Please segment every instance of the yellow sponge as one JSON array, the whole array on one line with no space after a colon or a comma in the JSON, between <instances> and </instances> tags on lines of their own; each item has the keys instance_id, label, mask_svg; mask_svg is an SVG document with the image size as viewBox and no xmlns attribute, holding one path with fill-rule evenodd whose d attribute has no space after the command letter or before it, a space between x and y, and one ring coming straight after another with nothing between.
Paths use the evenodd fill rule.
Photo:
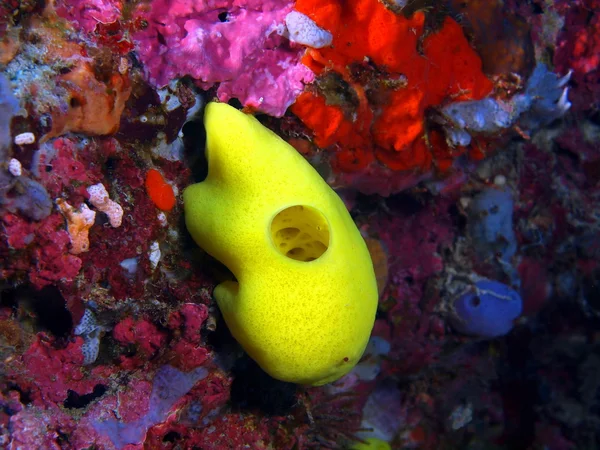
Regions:
<instances>
[{"instance_id":1,"label":"yellow sponge","mask_svg":"<svg viewBox=\"0 0 600 450\"><path fill-rule=\"evenodd\" d=\"M351 450L391 450L390 444L380 439L376 438L367 438L364 443L357 443L351 447Z\"/></svg>"},{"instance_id":2,"label":"yellow sponge","mask_svg":"<svg viewBox=\"0 0 600 450\"><path fill-rule=\"evenodd\" d=\"M250 356L271 376L281 380L303 384L320 385L336 380L348 372L359 360L367 344L374 322L378 298L376 280L370 256L364 241L341 200L310 165L288 144L253 118L223 103L209 103L206 108L204 120L207 136L207 154L209 173L205 181L188 187L184 193L186 225L195 241L210 254L227 266L238 280L224 282L216 287L214 295L230 331Z\"/></svg>"}]
</instances>

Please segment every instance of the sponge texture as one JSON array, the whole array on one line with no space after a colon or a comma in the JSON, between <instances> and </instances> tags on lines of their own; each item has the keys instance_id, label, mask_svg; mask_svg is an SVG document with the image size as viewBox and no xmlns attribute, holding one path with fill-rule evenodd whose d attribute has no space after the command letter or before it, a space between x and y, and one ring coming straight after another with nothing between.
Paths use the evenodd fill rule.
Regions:
<instances>
[{"instance_id":1,"label":"sponge texture","mask_svg":"<svg viewBox=\"0 0 600 450\"><path fill-rule=\"evenodd\" d=\"M228 281L217 286L214 295L233 335L253 359L272 377L285 381L317 385L332 381L346 374L359 360L367 344L374 321L378 298L376 280L370 256L364 241L341 200L310 165L291 146L251 117L225 104L212 103L207 106L205 117L209 174L205 181L189 187L183 192L187 228L197 243L231 270L238 281Z\"/></svg>"}]
</instances>

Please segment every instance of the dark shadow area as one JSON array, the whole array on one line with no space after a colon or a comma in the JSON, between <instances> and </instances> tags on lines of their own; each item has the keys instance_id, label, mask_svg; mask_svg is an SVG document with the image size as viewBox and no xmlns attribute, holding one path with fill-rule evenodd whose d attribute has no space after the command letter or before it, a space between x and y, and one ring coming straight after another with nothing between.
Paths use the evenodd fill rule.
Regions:
<instances>
[{"instance_id":1,"label":"dark shadow area","mask_svg":"<svg viewBox=\"0 0 600 450\"><path fill-rule=\"evenodd\" d=\"M67 398L64 402L63 406L68 409L84 408L88 405L94 400L101 397L107 390L106 386L97 383L91 393L87 394L80 395L75 392L69 389Z\"/></svg>"},{"instance_id":2,"label":"dark shadow area","mask_svg":"<svg viewBox=\"0 0 600 450\"><path fill-rule=\"evenodd\" d=\"M245 353L229 331L224 320L220 317L214 332L204 331L207 344L215 351L215 360L223 370L230 371L234 378L232 383L230 397L233 409L259 411L267 415L285 415L291 413L292 408L296 402L296 396L298 385L277 380L267 374Z\"/></svg>"},{"instance_id":3,"label":"dark shadow area","mask_svg":"<svg viewBox=\"0 0 600 450\"><path fill-rule=\"evenodd\" d=\"M52 286L48 286L39 291L29 286L19 286L19 287L2 291L0 295L0 306L13 308L16 312L21 307L27 316L33 317L36 331L47 331L58 338L64 338L70 335L73 328L73 322L71 314L67 307L66 302L58 288Z\"/></svg>"},{"instance_id":4,"label":"dark shadow area","mask_svg":"<svg viewBox=\"0 0 600 450\"><path fill-rule=\"evenodd\" d=\"M205 180L208 174L208 163L206 155L206 131L202 121L202 117L197 118L184 124L182 128L184 147L184 155L187 165L190 169L192 174L192 180L195 182L200 182Z\"/></svg>"},{"instance_id":5,"label":"dark shadow area","mask_svg":"<svg viewBox=\"0 0 600 450\"><path fill-rule=\"evenodd\" d=\"M69 335L73 328L73 322L71 314L67 308L65 300L59 290L53 286L48 286L39 291L30 290L29 303L37 317L37 323L39 327L47 330L57 337L65 337Z\"/></svg>"},{"instance_id":6,"label":"dark shadow area","mask_svg":"<svg viewBox=\"0 0 600 450\"><path fill-rule=\"evenodd\" d=\"M405 215L410 216L418 213L424 209L432 198L432 193L425 191L417 194L410 192L403 192L392 195L386 199L386 205L391 211Z\"/></svg>"},{"instance_id":7,"label":"dark shadow area","mask_svg":"<svg viewBox=\"0 0 600 450\"><path fill-rule=\"evenodd\" d=\"M274 379L267 374L256 363L246 355L237 360L232 370L234 380L231 386L231 403L234 408L241 409L258 410L267 415L283 416L291 413L293 407L296 402L296 394L298 385L281 381Z\"/></svg>"}]
</instances>

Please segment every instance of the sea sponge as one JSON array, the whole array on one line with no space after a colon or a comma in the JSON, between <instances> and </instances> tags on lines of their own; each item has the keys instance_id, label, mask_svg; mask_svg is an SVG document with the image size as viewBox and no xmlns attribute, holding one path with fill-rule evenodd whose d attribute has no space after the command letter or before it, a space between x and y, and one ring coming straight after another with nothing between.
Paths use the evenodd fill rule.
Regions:
<instances>
[{"instance_id":1,"label":"sea sponge","mask_svg":"<svg viewBox=\"0 0 600 450\"><path fill-rule=\"evenodd\" d=\"M361 443L357 443L352 446L352 450L391 450L390 444L380 439L372 437L366 439Z\"/></svg>"},{"instance_id":2,"label":"sea sponge","mask_svg":"<svg viewBox=\"0 0 600 450\"><path fill-rule=\"evenodd\" d=\"M89 209L89 208L84 202L78 210L61 198L56 200L57 206L66 219L71 243L71 248L70 253L75 254L80 254L89 250L89 230L95 221L96 212Z\"/></svg>"},{"instance_id":3,"label":"sea sponge","mask_svg":"<svg viewBox=\"0 0 600 450\"><path fill-rule=\"evenodd\" d=\"M481 72L481 62L456 21L447 17L433 33L426 29L426 13L417 12L408 18L395 13L380 0L297 0L295 8L333 35L332 44L319 49L309 49L302 61L318 76L316 85L302 93L291 107L291 111L313 132L314 142L323 149L328 148L334 172L369 174L374 166L382 165L396 172L426 173L434 167L442 172L450 166L438 154L439 150L426 127L426 113L430 108L455 101L478 100L487 96L492 91L492 82ZM332 101L343 84L347 86L345 96L357 101L336 103ZM326 84L321 81L332 73L336 74L344 83ZM466 151L453 149L451 161ZM381 178L380 172L374 171L373 178Z\"/></svg>"},{"instance_id":4,"label":"sea sponge","mask_svg":"<svg viewBox=\"0 0 600 450\"><path fill-rule=\"evenodd\" d=\"M90 135L105 135L114 133L118 130L121 116L131 92L131 86L127 76L115 73L105 82L97 80L92 67L86 63L80 63L71 71L59 78L58 83L66 88L70 96L66 110L56 111L52 116L52 129L43 137L42 141L71 132L78 132Z\"/></svg>"},{"instance_id":5,"label":"sea sponge","mask_svg":"<svg viewBox=\"0 0 600 450\"><path fill-rule=\"evenodd\" d=\"M98 184L88 187L87 191L89 195L89 201L94 207L103 212L108 216L111 226L116 228L121 226L123 214L123 208L117 203L109 198L108 192L102 183L98 183Z\"/></svg>"},{"instance_id":6,"label":"sea sponge","mask_svg":"<svg viewBox=\"0 0 600 450\"><path fill-rule=\"evenodd\" d=\"M176 205L176 198L172 186L167 182L159 171L155 169L150 169L147 173L145 183L146 190L153 203L160 209L164 211L169 211Z\"/></svg>"},{"instance_id":7,"label":"sea sponge","mask_svg":"<svg viewBox=\"0 0 600 450\"><path fill-rule=\"evenodd\" d=\"M367 246L342 201L311 166L292 147L253 118L226 104L211 103L207 106L205 116L209 173L205 181L188 187L183 194L187 228L197 243L231 270L238 281L227 281L217 286L214 293L225 320L233 335L247 352L267 373L280 380L304 384L321 385L335 380L349 372L362 356L374 323L378 297L376 278Z\"/></svg>"},{"instance_id":8,"label":"sea sponge","mask_svg":"<svg viewBox=\"0 0 600 450\"><path fill-rule=\"evenodd\" d=\"M450 319L453 328L460 333L487 338L493 338L508 334L513 326L513 321L522 313L522 300L520 295L510 287L495 280L481 279L473 285L453 302L453 309Z\"/></svg>"}]
</instances>

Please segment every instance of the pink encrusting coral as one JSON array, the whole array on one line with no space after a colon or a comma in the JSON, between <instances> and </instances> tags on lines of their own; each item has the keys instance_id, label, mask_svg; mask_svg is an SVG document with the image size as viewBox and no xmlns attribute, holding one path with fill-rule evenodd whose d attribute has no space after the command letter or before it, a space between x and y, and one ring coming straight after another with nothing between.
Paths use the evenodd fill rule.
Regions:
<instances>
[{"instance_id":1,"label":"pink encrusting coral","mask_svg":"<svg viewBox=\"0 0 600 450\"><path fill-rule=\"evenodd\" d=\"M305 47L296 46L280 35L283 31L285 17L292 9L292 2L281 0L222 0L208 3L204 2L161 0L140 6L135 14L147 21L148 27L134 34L140 59L144 64L149 81L160 88L173 79L187 75L197 79L201 87L206 89L221 82L216 94L222 102L236 97L246 106L280 117L302 90L305 83L312 82L314 74L300 62Z\"/></svg>"},{"instance_id":2,"label":"pink encrusting coral","mask_svg":"<svg viewBox=\"0 0 600 450\"><path fill-rule=\"evenodd\" d=\"M8 278L20 273L27 273L29 281L37 289L59 281L70 282L77 276L82 265L81 259L75 255L69 254L68 248L70 241L69 233L64 229L64 219L58 211L40 222L36 223L29 222L17 215L11 214L5 214L2 220L3 229L8 246L13 250L18 262L6 265L0 272L2 278Z\"/></svg>"},{"instance_id":3,"label":"pink encrusting coral","mask_svg":"<svg viewBox=\"0 0 600 450\"><path fill-rule=\"evenodd\" d=\"M554 58L554 63L558 70L566 71L572 70L575 83L572 93L575 110L597 110L600 103L600 0L586 0L579 2L560 2L556 9L562 10L565 16L564 25L558 36Z\"/></svg>"},{"instance_id":4,"label":"pink encrusting coral","mask_svg":"<svg viewBox=\"0 0 600 450\"><path fill-rule=\"evenodd\" d=\"M587 448L600 440L599 336L594 327L600 317L600 147L600 69L600 0L447 0L423 10L423 2L360 0L193 0L11 2L0 4L0 448L47 449L291 449L353 448L352 437L384 439L391 448L468 448L475 443L492 448ZM184 227L181 191L204 176L202 108L216 97L240 99L248 111L282 115L291 100L299 99L282 118L260 116L259 121L289 141L339 192L368 245L380 292L377 318L365 354L354 370L332 385L306 388L272 380L243 355L228 332L213 297L214 287L228 274L192 242ZM512 331L500 337L464 334L492 323L487 312L464 326L465 297L493 312L491 281L498 291L522 296L523 314L511 322ZM503 106L527 104L537 106L502 131ZM166 205L147 186L149 173L160 174L159 194L168 189ZM447 137L470 138L470 147L448 145ZM319 78L296 97L314 73Z\"/></svg>"},{"instance_id":5,"label":"pink encrusting coral","mask_svg":"<svg viewBox=\"0 0 600 450\"><path fill-rule=\"evenodd\" d=\"M76 24L87 32L92 32L100 22L105 24L118 20L121 15L122 2L113 0L94 0L83 2L75 0L63 0L56 3L55 7L57 12L60 16L68 19Z\"/></svg>"}]
</instances>

